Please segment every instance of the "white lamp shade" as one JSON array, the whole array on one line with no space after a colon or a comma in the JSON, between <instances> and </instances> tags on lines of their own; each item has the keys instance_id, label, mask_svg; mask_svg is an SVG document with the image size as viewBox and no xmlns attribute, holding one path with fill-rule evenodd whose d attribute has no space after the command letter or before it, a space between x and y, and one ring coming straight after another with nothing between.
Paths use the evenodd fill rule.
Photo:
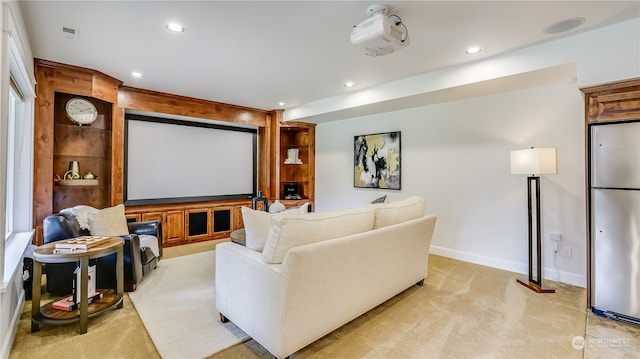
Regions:
<instances>
[{"instance_id":1,"label":"white lamp shade","mask_svg":"<svg viewBox=\"0 0 640 359\"><path fill-rule=\"evenodd\" d=\"M510 155L511 169L511 174L525 174L529 175L550 174L557 174L556 148L531 148L529 149L511 151Z\"/></svg>"}]
</instances>

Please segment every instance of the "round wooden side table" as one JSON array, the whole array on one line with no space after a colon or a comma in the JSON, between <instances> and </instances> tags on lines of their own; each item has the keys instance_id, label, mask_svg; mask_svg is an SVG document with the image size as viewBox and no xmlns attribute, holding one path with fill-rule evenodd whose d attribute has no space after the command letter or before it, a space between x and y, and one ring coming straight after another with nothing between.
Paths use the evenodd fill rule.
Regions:
<instances>
[{"instance_id":1,"label":"round wooden side table","mask_svg":"<svg viewBox=\"0 0 640 359\"><path fill-rule=\"evenodd\" d=\"M80 251L65 253L55 253L55 242L46 244L35 248L33 254L34 261L33 276L31 333L36 332L40 329L39 324L66 324L80 321L80 334L87 333L88 318L111 308L123 308L124 280L123 251L124 240L119 237L112 237L106 241L94 247L89 248L84 251ZM40 307L41 295L42 263L66 263L69 262L80 262L80 281L79 286L80 304L78 309L68 312L53 308L52 303L63 298L58 298ZM116 290L110 289L98 289L103 293L103 297L88 304L88 268L90 259L98 258L112 254L117 252L116 277Z\"/></svg>"}]
</instances>

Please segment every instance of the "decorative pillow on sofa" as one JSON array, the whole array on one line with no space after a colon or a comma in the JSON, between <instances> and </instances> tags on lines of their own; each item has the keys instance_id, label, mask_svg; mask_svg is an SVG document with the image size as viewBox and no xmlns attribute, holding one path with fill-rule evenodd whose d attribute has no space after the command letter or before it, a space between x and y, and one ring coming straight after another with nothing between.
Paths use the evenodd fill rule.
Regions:
<instances>
[{"instance_id":1,"label":"decorative pillow on sofa","mask_svg":"<svg viewBox=\"0 0 640 359\"><path fill-rule=\"evenodd\" d=\"M246 247L258 251L262 251L268 235L272 217L274 214L259 210L254 210L248 207L243 206L241 209L244 226L245 229Z\"/></svg>"},{"instance_id":2,"label":"decorative pillow on sofa","mask_svg":"<svg viewBox=\"0 0 640 359\"><path fill-rule=\"evenodd\" d=\"M387 203L389 202L388 197L389 196L385 195L371 201L370 203L372 204Z\"/></svg>"},{"instance_id":3,"label":"decorative pillow on sofa","mask_svg":"<svg viewBox=\"0 0 640 359\"><path fill-rule=\"evenodd\" d=\"M69 208L64 209L59 212L69 212L75 216L79 224L81 229L89 230L90 228L88 222L88 214L98 212L99 210L93 207L85 205L76 205L76 206Z\"/></svg>"},{"instance_id":4,"label":"decorative pillow on sofa","mask_svg":"<svg viewBox=\"0 0 640 359\"><path fill-rule=\"evenodd\" d=\"M308 202L301 207L295 207L276 213L271 213L259 210L254 210L248 207L241 207L243 221L245 230L246 246L251 249L262 252L268 237L272 219L275 215L281 217L307 213Z\"/></svg>"},{"instance_id":5,"label":"decorative pillow on sofa","mask_svg":"<svg viewBox=\"0 0 640 359\"><path fill-rule=\"evenodd\" d=\"M262 253L263 262L271 263L281 263L290 248L302 245L364 232L373 229L374 211L370 206L356 209L322 213L312 213L287 217L273 216L270 231Z\"/></svg>"},{"instance_id":6,"label":"decorative pillow on sofa","mask_svg":"<svg viewBox=\"0 0 640 359\"><path fill-rule=\"evenodd\" d=\"M310 209L310 203L308 202L306 202L301 205L287 209L288 210L294 210L294 209L298 211L298 213L302 214L306 214L309 213Z\"/></svg>"},{"instance_id":7,"label":"decorative pillow on sofa","mask_svg":"<svg viewBox=\"0 0 640 359\"><path fill-rule=\"evenodd\" d=\"M418 218L424 215L425 209L425 203L423 197L412 196L402 200L388 203L373 204L369 205L375 210L375 218L374 229L380 228L399 223L409 220Z\"/></svg>"},{"instance_id":8,"label":"decorative pillow on sofa","mask_svg":"<svg viewBox=\"0 0 640 359\"><path fill-rule=\"evenodd\" d=\"M117 236L129 234L129 232L125 215L125 208L123 204L120 204L113 207L106 208L98 211L88 213L88 219L91 235L100 236Z\"/></svg>"}]
</instances>

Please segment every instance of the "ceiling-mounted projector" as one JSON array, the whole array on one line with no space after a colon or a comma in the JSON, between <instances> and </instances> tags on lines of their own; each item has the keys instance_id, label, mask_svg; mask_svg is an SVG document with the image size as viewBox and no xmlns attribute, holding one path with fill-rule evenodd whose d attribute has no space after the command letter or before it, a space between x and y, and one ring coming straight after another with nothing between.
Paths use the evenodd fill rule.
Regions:
<instances>
[{"instance_id":1,"label":"ceiling-mounted projector","mask_svg":"<svg viewBox=\"0 0 640 359\"><path fill-rule=\"evenodd\" d=\"M356 46L365 48L367 55L374 56L379 56L389 54L408 46L408 31L397 15L386 16L388 10L384 6L383 9L372 15L367 19L354 27L351 33L351 43Z\"/></svg>"}]
</instances>

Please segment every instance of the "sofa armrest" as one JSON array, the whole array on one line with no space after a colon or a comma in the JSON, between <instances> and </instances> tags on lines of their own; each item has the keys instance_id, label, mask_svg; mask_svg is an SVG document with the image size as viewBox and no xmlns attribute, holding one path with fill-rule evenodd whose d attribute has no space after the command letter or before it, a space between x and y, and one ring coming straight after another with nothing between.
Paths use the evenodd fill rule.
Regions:
<instances>
[{"instance_id":1,"label":"sofa armrest","mask_svg":"<svg viewBox=\"0 0 640 359\"><path fill-rule=\"evenodd\" d=\"M135 291L138 284L143 279L141 253L140 248L139 238L136 234L121 235L120 237L124 239L123 255L124 267L124 289L128 292ZM117 254L115 253L103 257L97 258L98 266L97 283L99 288L116 288L116 276Z\"/></svg>"},{"instance_id":2,"label":"sofa armrest","mask_svg":"<svg viewBox=\"0 0 640 359\"><path fill-rule=\"evenodd\" d=\"M158 247L160 258L163 256L162 235L162 228L161 223L158 219L153 221L137 222L129 222L128 225L129 233L140 235L150 235L155 236L158 240Z\"/></svg>"},{"instance_id":3,"label":"sofa armrest","mask_svg":"<svg viewBox=\"0 0 640 359\"><path fill-rule=\"evenodd\" d=\"M138 283L142 280L143 276L140 243L137 234L122 235L121 237L125 240L124 245L124 251L130 255L124 256L126 262L127 256L131 263L124 263L125 273L125 279L130 278L129 283L125 280L125 285L134 291Z\"/></svg>"},{"instance_id":4,"label":"sofa armrest","mask_svg":"<svg viewBox=\"0 0 640 359\"><path fill-rule=\"evenodd\" d=\"M282 264L267 264L262 261L261 253L232 242L226 242L216 245L215 274L216 309L223 315L260 343L278 347L279 334L282 330L281 325L282 310L286 301L284 297L287 281L281 270Z\"/></svg>"}]
</instances>

